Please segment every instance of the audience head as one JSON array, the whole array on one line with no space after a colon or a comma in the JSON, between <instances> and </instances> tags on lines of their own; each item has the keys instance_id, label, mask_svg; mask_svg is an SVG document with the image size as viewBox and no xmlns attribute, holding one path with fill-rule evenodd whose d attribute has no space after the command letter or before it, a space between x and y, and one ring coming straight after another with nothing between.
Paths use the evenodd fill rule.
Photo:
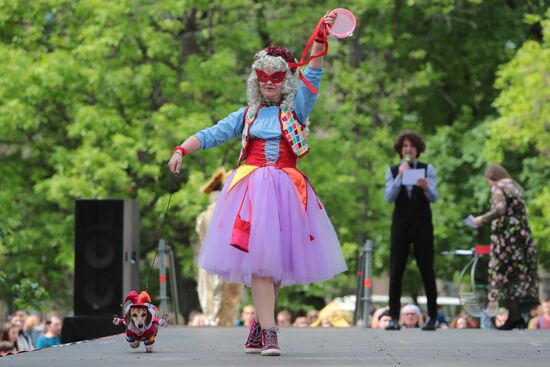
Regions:
<instances>
[{"instance_id":1,"label":"audience head","mask_svg":"<svg viewBox=\"0 0 550 367\"><path fill-rule=\"evenodd\" d=\"M459 329L464 329L468 328L468 323L467 318L466 316L462 316L458 318L456 322L456 328Z\"/></svg>"},{"instance_id":2,"label":"audience head","mask_svg":"<svg viewBox=\"0 0 550 367\"><path fill-rule=\"evenodd\" d=\"M249 305L245 305L242 310L241 317L244 326L250 326L255 317L255 313L256 311L255 306L254 306L250 304Z\"/></svg>"},{"instance_id":3,"label":"audience head","mask_svg":"<svg viewBox=\"0 0 550 367\"><path fill-rule=\"evenodd\" d=\"M412 304L407 304L401 309L402 323L403 327L412 328L419 327L421 312L420 308L416 305Z\"/></svg>"},{"instance_id":4,"label":"audience head","mask_svg":"<svg viewBox=\"0 0 550 367\"><path fill-rule=\"evenodd\" d=\"M201 326L205 326L206 324L206 317L202 312L198 312L200 313L196 314L192 321L192 325L190 326L196 327Z\"/></svg>"},{"instance_id":5,"label":"audience head","mask_svg":"<svg viewBox=\"0 0 550 367\"><path fill-rule=\"evenodd\" d=\"M495 317L495 326L497 327L501 327L505 323L508 318L509 312L506 308L501 308L497 309Z\"/></svg>"},{"instance_id":6,"label":"audience head","mask_svg":"<svg viewBox=\"0 0 550 367\"><path fill-rule=\"evenodd\" d=\"M19 335L20 328L12 323L6 323L4 326L1 336L1 340L3 341L7 341L16 345L17 339Z\"/></svg>"},{"instance_id":7,"label":"audience head","mask_svg":"<svg viewBox=\"0 0 550 367\"><path fill-rule=\"evenodd\" d=\"M389 309L385 309L378 317L378 328L381 329L386 329L392 318L390 313Z\"/></svg>"},{"instance_id":8,"label":"audience head","mask_svg":"<svg viewBox=\"0 0 550 367\"><path fill-rule=\"evenodd\" d=\"M45 334L51 337L59 337L61 334L62 323L60 317L54 314L52 314L46 319L45 326Z\"/></svg>"},{"instance_id":9,"label":"audience head","mask_svg":"<svg viewBox=\"0 0 550 367\"><path fill-rule=\"evenodd\" d=\"M27 314L23 311L17 311L11 318L10 320L11 324L21 329L24 327L25 320L27 316Z\"/></svg>"},{"instance_id":10,"label":"audience head","mask_svg":"<svg viewBox=\"0 0 550 367\"><path fill-rule=\"evenodd\" d=\"M0 356L6 353L14 353L18 351L17 340L19 333L19 329L10 322L5 324L4 324L0 334Z\"/></svg>"},{"instance_id":11,"label":"audience head","mask_svg":"<svg viewBox=\"0 0 550 367\"><path fill-rule=\"evenodd\" d=\"M291 326L291 316L290 312L286 310L281 310L277 315L277 326L282 327L287 327Z\"/></svg>"},{"instance_id":12,"label":"audience head","mask_svg":"<svg viewBox=\"0 0 550 367\"><path fill-rule=\"evenodd\" d=\"M293 324L294 327L308 327L309 325L307 318L308 317L302 316L298 316L295 320Z\"/></svg>"},{"instance_id":13,"label":"audience head","mask_svg":"<svg viewBox=\"0 0 550 367\"><path fill-rule=\"evenodd\" d=\"M199 311L195 310L194 310L190 312L187 325L193 327L200 326L204 326L205 324L205 317L203 313Z\"/></svg>"},{"instance_id":14,"label":"audience head","mask_svg":"<svg viewBox=\"0 0 550 367\"><path fill-rule=\"evenodd\" d=\"M381 307L374 309L370 318L370 324L369 324L371 328L376 329L374 328L379 328L379 323L380 317L383 312L390 309L386 305L385 307Z\"/></svg>"},{"instance_id":15,"label":"audience head","mask_svg":"<svg viewBox=\"0 0 550 367\"><path fill-rule=\"evenodd\" d=\"M311 310L307 312L307 319L308 325L310 325L318 320L319 316L319 311L317 310Z\"/></svg>"},{"instance_id":16,"label":"audience head","mask_svg":"<svg viewBox=\"0 0 550 367\"><path fill-rule=\"evenodd\" d=\"M30 331L34 328L40 325L41 321L39 317L36 315L29 315L26 319L24 325L24 330Z\"/></svg>"}]
</instances>

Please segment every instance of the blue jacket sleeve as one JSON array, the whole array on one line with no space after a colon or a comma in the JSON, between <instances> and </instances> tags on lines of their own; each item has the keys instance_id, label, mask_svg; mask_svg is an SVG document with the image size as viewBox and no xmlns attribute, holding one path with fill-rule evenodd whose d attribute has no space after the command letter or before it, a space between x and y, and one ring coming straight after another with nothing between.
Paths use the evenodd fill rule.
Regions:
<instances>
[{"instance_id":1,"label":"blue jacket sleeve","mask_svg":"<svg viewBox=\"0 0 550 367\"><path fill-rule=\"evenodd\" d=\"M303 123L306 121L318 97L318 95L313 94L305 84L301 80L299 86L297 93L295 97L295 111L297 115L299 120ZM306 79L319 91L321 79L324 71L324 68L315 69L308 66L303 74Z\"/></svg>"},{"instance_id":2,"label":"blue jacket sleeve","mask_svg":"<svg viewBox=\"0 0 550 367\"><path fill-rule=\"evenodd\" d=\"M211 127L198 131L195 135L199 140L200 142L201 149L209 149L224 143L242 134L243 126L243 120L246 107L244 107L230 114L215 125Z\"/></svg>"}]
</instances>

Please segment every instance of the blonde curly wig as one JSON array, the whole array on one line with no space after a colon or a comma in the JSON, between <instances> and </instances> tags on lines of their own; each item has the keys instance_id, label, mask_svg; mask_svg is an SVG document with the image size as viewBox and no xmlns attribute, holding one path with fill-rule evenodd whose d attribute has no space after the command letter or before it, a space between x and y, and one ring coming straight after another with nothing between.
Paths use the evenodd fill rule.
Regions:
<instances>
[{"instance_id":1,"label":"blonde curly wig","mask_svg":"<svg viewBox=\"0 0 550 367\"><path fill-rule=\"evenodd\" d=\"M299 82L295 75L296 68L290 68L288 62L296 62L294 56L286 48L279 46L269 46L262 50L257 52L254 58L252 69L247 81L247 100L250 111L256 113L265 101L260 89L256 73L256 70L275 72L285 71L286 73L281 92L282 93L281 108L286 108L292 111L294 110L294 100L298 87Z\"/></svg>"}]
</instances>

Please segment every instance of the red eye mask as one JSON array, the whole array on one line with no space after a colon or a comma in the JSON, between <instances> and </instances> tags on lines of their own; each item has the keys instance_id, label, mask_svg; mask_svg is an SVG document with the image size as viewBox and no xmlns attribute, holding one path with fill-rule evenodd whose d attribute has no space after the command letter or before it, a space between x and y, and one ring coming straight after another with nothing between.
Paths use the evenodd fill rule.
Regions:
<instances>
[{"instance_id":1,"label":"red eye mask","mask_svg":"<svg viewBox=\"0 0 550 367\"><path fill-rule=\"evenodd\" d=\"M260 70L256 70L257 77L259 82L261 83L265 83L269 81L270 81L275 84L279 84L279 83L283 82L286 75L286 71L274 72L274 73L270 75Z\"/></svg>"}]
</instances>

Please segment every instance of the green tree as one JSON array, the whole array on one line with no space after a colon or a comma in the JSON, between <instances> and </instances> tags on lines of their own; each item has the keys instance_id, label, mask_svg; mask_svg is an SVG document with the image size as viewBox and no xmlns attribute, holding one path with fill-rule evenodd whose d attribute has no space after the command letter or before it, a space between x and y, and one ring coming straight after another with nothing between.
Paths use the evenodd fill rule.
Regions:
<instances>
[{"instance_id":1,"label":"green tree","mask_svg":"<svg viewBox=\"0 0 550 367\"><path fill-rule=\"evenodd\" d=\"M546 268L550 268L550 230L548 224L550 219L550 84L550 9L543 20L544 38L543 43L532 40L524 43L511 61L503 65L499 69L495 86L500 92L493 105L498 111L498 117L490 123L490 136L485 145L485 154L488 160L494 162L502 162L526 188L531 200L528 208L529 218L538 246L539 260ZM542 19L534 14L525 18L528 23L539 23Z\"/></svg>"}]
</instances>

